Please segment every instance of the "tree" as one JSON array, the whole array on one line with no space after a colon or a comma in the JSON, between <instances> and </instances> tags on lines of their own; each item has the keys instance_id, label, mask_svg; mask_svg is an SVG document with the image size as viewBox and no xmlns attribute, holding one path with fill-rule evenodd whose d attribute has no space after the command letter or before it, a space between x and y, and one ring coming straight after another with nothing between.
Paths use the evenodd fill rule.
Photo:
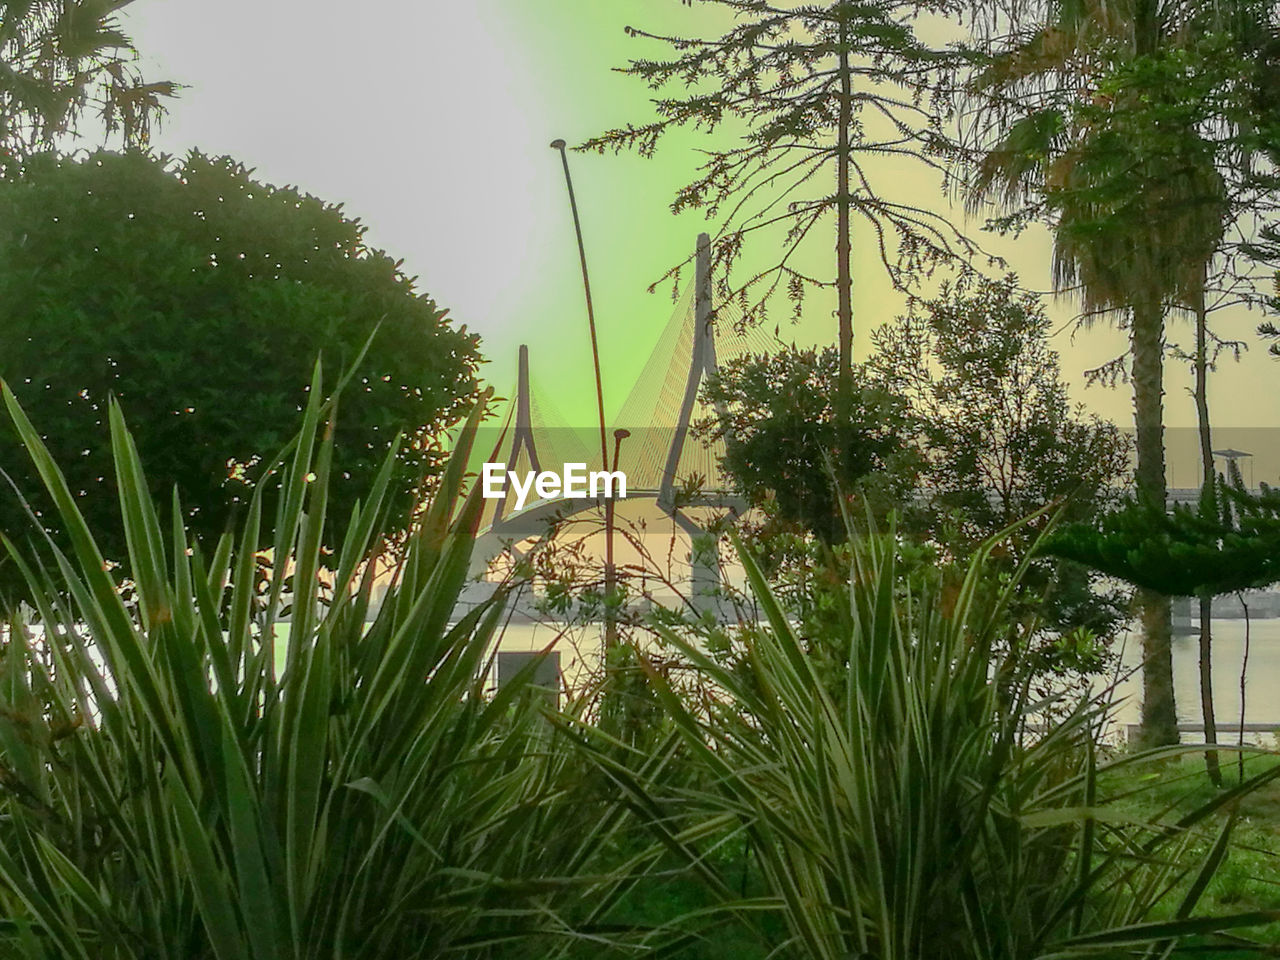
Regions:
<instances>
[{"instance_id":1,"label":"tree","mask_svg":"<svg viewBox=\"0 0 1280 960\"><path fill-rule=\"evenodd\" d=\"M1111 576L1165 596L1193 596L1199 598L1201 637L1200 682L1206 742L1215 745L1218 741L1212 694L1212 674L1208 662L1208 622L1212 597L1280 582L1280 495L1265 487L1258 498L1248 493L1234 463L1231 478L1218 477L1202 486L1200 503L1195 511L1176 504L1172 513L1141 501L1132 501L1090 522L1071 524L1054 532L1041 546L1046 553L1078 562ZM1205 751L1207 774L1217 786L1223 783L1216 749Z\"/></svg>"},{"instance_id":2,"label":"tree","mask_svg":"<svg viewBox=\"0 0 1280 960\"><path fill-rule=\"evenodd\" d=\"M857 540L885 523L894 507L908 499L915 480L915 452L908 446L909 426L902 401L870 385L860 368L854 368L855 389L848 413L836 410L841 357L835 347L801 349L793 346L772 354L739 356L728 361L704 384L702 398L712 415L695 425L696 437L725 440L721 472L753 509L731 525L734 532L749 542L753 556L770 575L771 584L809 642L806 652L832 690L843 687L849 661L838 638L847 618L849 562ZM705 621L707 647L739 667L742 648L718 622ZM902 547L916 561L910 572L918 579L930 576L929 553L910 542ZM736 619L752 619L750 599L729 588L724 606L742 611Z\"/></svg>"},{"instance_id":3,"label":"tree","mask_svg":"<svg viewBox=\"0 0 1280 960\"><path fill-rule=\"evenodd\" d=\"M676 51L672 59L634 60L620 72L643 79L656 92L679 84L681 93L655 99L658 120L611 130L581 145L595 151L631 149L651 157L661 141L678 128L688 127L711 136L727 126L732 146L707 146L697 176L677 193L671 210L699 209L723 222L713 241L712 273L720 278L720 301L739 298L747 321L764 319L772 295L782 289L798 314L808 288L835 288L838 303L839 403L847 413L853 402L852 222L855 215L868 222L878 239L878 254L899 284L911 270L949 259L969 245L939 213L926 207L894 201L875 187L866 159L885 156L937 168L941 141L937 134L942 101L930 94L951 54L927 46L914 34L914 17L953 9L951 0L833 0L822 3L775 3L770 0L704 0L734 17L734 25L713 39L660 35L628 27L630 35L664 42ZM801 247L816 225L835 216L835 274L818 275L807 266ZM780 244L781 253L737 283L728 278L751 238L761 233Z\"/></svg>"},{"instance_id":4,"label":"tree","mask_svg":"<svg viewBox=\"0 0 1280 960\"><path fill-rule=\"evenodd\" d=\"M1054 532L1043 544L1044 552L1082 562L1113 577L1168 595L1209 597L1265 587L1280 581L1280 492L1265 487L1257 497L1245 490L1238 476L1219 479L1216 496L1204 499L1196 509L1178 505L1172 512L1155 509L1140 501L1131 501L1088 522L1071 523Z\"/></svg>"},{"instance_id":5,"label":"tree","mask_svg":"<svg viewBox=\"0 0 1280 960\"><path fill-rule=\"evenodd\" d=\"M697 426L701 437L726 439L726 452L721 465L738 490L756 507L770 502L783 520L803 528L827 545L843 541L848 534L839 501L867 476L886 472L902 449L902 404L889 394L868 387L858 389L850 412L842 417L835 408L836 386L840 376L840 356L834 348L801 350L794 347L773 355L739 357L726 362L704 388L703 400L717 411L714 418Z\"/></svg>"},{"instance_id":6,"label":"tree","mask_svg":"<svg viewBox=\"0 0 1280 960\"><path fill-rule=\"evenodd\" d=\"M1121 5L1048 1L1015 8L1011 29L1004 23L972 90L984 101L974 127L981 158L971 183L970 202L976 207L993 198L1011 215L999 223L1005 227L1038 216L1050 221L1055 233L1054 288L1079 295L1088 317L1112 312L1130 329L1137 451L1136 484L1141 498L1162 509L1166 498L1162 426L1164 312L1168 304L1202 308L1207 264L1221 245L1234 199L1225 173L1246 164L1253 151L1242 103L1253 95L1248 69L1255 44L1243 40L1271 15L1252 0L1225 6L1177 5L1138 0ZM1144 734L1151 743L1176 742L1168 602L1149 592L1140 595L1144 634Z\"/></svg>"},{"instance_id":7,"label":"tree","mask_svg":"<svg viewBox=\"0 0 1280 960\"><path fill-rule=\"evenodd\" d=\"M191 153L182 163L136 151L122 154L101 152L73 160L44 155L28 161L20 178L0 184L0 373L28 409L63 469L109 558L124 557L104 415L109 397L117 397L131 420L153 493L164 504L178 487L193 535L220 535L260 474L258 468L290 439L319 353L332 380L352 363L378 330L340 400L329 516L346 519L399 431L407 438L391 480L392 526L403 527L438 456L433 441L475 402L477 338L448 324L442 311L389 256L366 245L363 226L336 207L297 190L260 183L238 162ZM50 515L28 461L8 430L0 435L0 465L42 517ZM35 531L13 489L0 490L0 531L23 541Z\"/></svg>"},{"instance_id":8,"label":"tree","mask_svg":"<svg viewBox=\"0 0 1280 960\"><path fill-rule=\"evenodd\" d=\"M1070 403L1056 354L1048 344L1050 322L1038 297L1018 289L1015 277L959 283L874 333L875 351L867 363L870 382L907 403L923 458L918 489L910 509L905 509L901 530L939 547L945 555L965 563L991 536L1051 504L1060 503L1063 520L1090 521L1113 500L1119 483L1128 471L1128 443L1114 426ZM1022 579L1050 633L1062 637L1082 629L1099 638L1107 639L1119 626L1122 596L1102 589L1084 567L1073 563L1036 563ZM1050 518L1045 513L1007 538L1007 553L990 561L1011 570L1028 552Z\"/></svg>"},{"instance_id":9,"label":"tree","mask_svg":"<svg viewBox=\"0 0 1280 960\"><path fill-rule=\"evenodd\" d=\"M95 110L107 134L121 133L126 144L146 143L151 125L162 113L164 101L175 94L178 86L171 82L147 82L135 65L136 53L129 37L122 32L118 13L133 0L31 0L0 3L0 156L0 169L10 170L31 152L52 147L64 134L75 134L85 111Z\"/></svg>"},{"instance_id":10,"label":"tree","mask_svg":"<svg viewBox=\"0 0 1280 960\"><path fill-rule=\"evenodd\" d=\"M1280 313L1280 271L1275 268L1280 259L1280 226L1271 223L1262 232L1257 243L1253 245L1249 251L1252 259L1271 268L1275 293L1264 298L1264 306L1271 314ZM1274 358L1280 358L1280 329L1273 321L1264 321L1257 326L1257 333L1263 338L1272 341L1269 345L1268 352Z\"/></svg>"},{"instance_id":11,"label":"tree","mask_svg":"<svg viewBox=\"0 0 1280 960\"><path fill-rule=\"evenodd\" d=\"M835 350L788 350L774 356L741 358L728 364L704 391L704 400L718 413L702 430L726 438L725 472L763 516L750 530L753 544L804 623L814 625L830 612L825 604L845 574L841 559L813 546L836 546L848 535L839 498L857 495L851 516L857 522L868 509L877 525L886 525L889 511L898 513L895 529L915 545L905 549L922 560L932 557L942 567L962 567L987 540L1015 522L1057 502L1067 520L1090 521L1111 501L1128 467L1128 442L1114 426L1071 405L1047 340L1049 321L1038 299L1017 289L1015 278L963 282L874 333L875 353L856 373L859 390L853 418L841 418L833 408L838 359ZM1077 563L1040 559L1026 571L1014 618L1042 620L1033 657L1040 671L1091 669L1101 646L1119 627L1125 598ZM1045 514L1010 536L989 568L1008 576L1025 557L1050 518Z\"/></svg>"},{"instance_id":12,"label":"tree","mask_svg":"<svg viewBox=\"0 0 1280 960\"><path fill-rule=\"evenodd\" d=\"M1268 321L1259 324L1257 331L1260 336L1275 341L1270 344L1268 349L1270 354L1274 357L1280 357L1280 329L1273 323Z\"/></svg>"}]
</instances>

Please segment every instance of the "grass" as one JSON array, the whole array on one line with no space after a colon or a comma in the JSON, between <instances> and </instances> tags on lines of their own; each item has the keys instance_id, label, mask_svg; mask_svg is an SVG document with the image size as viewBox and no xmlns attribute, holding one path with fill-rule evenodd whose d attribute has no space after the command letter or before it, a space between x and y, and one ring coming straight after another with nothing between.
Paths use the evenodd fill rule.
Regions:
<instances>
[{"instance_id":1,"label":"grass","mask_svg":"<svg viewBox=\"0 0 1280 960\"><path fill-rule=\"evenodd\" d=\"M1236 804L1209 817L1180 854L1188 866L1204 859L1226 820L1235 813L1230 850L1205 889L1196 912L1202 916L1274 910L1280 905L1280 781L1273 781L1242 797ZM1199 753L1144 763L1140 766L1101 774L1097 791L1120 798L1107 806L1136 820L1167 823L1214 800L1219 794L1206 777ZM630 890L620 901L613 920L643 928L659 928L714 909L717 899L691 870L678 870L678 860L668 859L663 870ZM700 960L765 960L786 937L784 925L775 915L764 924L764 934L730 915L723 923L702 934L679 955ZM765 890L758 863L739 838L720 845L712 859L719 875L733 879L742 898L762 896ZM1188 877L1153 907L1151 919L1171 919L1192 878ZM1246 776L1255 776L1280 765L1280 756L1252 755L1245 759ZM1250 938L1267 945L1280 946L1280 921L1248 930ZM1204 943L1206 960L1225 960L1246 955L1242 950L1216 949ZM601 955L583 950L582 957Z\"/></svg>"},{"instance_id":2,"label":"grass","mask_svg":"<svg viewBox=\"0 0 1280 960\"><path fill-rule=\"evenodd\" d=\"M1280 781L1272 781L1241 797L1233 806L1217 811L1187 852L1192 855L1203 855L1213 841L1213 836L1232 815L1236 816L1230 852L1205 889L1201 908L1204 913L1248 912L1280 908ZM1208 779L1199 753L1152 763L1139 769L1105 776L1100 786L1119 798L1114 806L1140 817L1168 821L1213 799L1219 792ZM1245 776L1253 776L1280 766L1280 758L1272 754L1256 754L1245 756ZM1252 929L1251 936L1268 944L1280 946L1280 921ZM1237 767L1233 753L1221 754L1228 789L1233 783ZM1176 897L1170 897L1156 909L1159 915L1171 916Z\"/></svg>"}]
</instances>

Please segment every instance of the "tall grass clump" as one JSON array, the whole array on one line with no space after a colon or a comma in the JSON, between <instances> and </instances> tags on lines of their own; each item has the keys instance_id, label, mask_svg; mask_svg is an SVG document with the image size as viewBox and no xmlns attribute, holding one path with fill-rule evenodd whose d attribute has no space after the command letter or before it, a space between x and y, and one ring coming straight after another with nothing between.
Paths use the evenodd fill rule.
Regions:
<instances>
[{"instance_id":1,"label":"tall grass clump","mask_svg":"<svg viewBox=\"0 0 1280 960\"><path fill-rule=\"evenodd\" d=\"M745 632L743 660L731 666L679 632L660 628L710 694L700 698L681 693L655 668L650 678L700 775L677 791L644 774L596 730L577 731L600 769L608 774L665 847L684 861L718 898L718 908L686 916L664 933L667 946L713 938L720 920L755 922L770 956L828 960L1022 960L1090 954L1165 957L1222 930L1273 920L1278 912L1207 918L1195 914L1202 892L1228 851L1231 817L1209 819L1277 772L1272 770L1178 818L1153 822L1122 812L1099 793L1100 773L1175 755L1175 748L1101 761L1098 731L1105 707L1095 700L1037 727L1029 677L1017 658L1030 628L1008 613L1017 578L995 590L984 576L990 544L975 556L962 582L910 588L898 569L893 535L854 539L847 602L833 637L800 637L772 592L750 549L734 541L766 623ZM718 850L746 844L749 872L731 876ZM843 654L842 670L820 669L807 649L818 642Z\"/></svg>"},{"instance_id":2,"label":"tall grass clump","mask_svg":"<svg viewBox=\"0 0 1280 960\"><path fill-rule=\"evenodd\" d=\"M176 493L167 526L154 504L123 416L113 403L110 422L131 596L102 556L56 464L7 387L3 398L75 547L71 554L5 546L28 580L38 631L11 619L0 665L0 956L44 960L364 958L488 957L513 944L529 956L553 956L565 937L558 909L566 897L605 896L584 868L610 827L609 819L578 815L568 832L554 798L565 792L566 754L519 681L490 696L483 688L487 656L504 612L502 596L461 614L457 609L481 507L476 490L462 498L464 466L482 412L473 413L433 502L417 524L376 615L370 611L392 460L390 456L331 553L324 543L334 404L321 402L318 368L300 434L279 463L271 508L260 486L237 533L209 545L188 542Z\"/></svg>"}]
</instances>

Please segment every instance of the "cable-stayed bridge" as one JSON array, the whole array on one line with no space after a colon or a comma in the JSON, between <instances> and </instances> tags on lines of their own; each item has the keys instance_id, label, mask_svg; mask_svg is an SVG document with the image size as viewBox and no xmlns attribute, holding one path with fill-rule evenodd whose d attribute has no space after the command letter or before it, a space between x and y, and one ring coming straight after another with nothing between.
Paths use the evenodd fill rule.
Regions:
<instances>
[{"instance_id":1,"label":"cable-stayed bridge","mask_svg":"<svg viewBox=\"0 0 1280 960\"><path fill-rule=\"evenodd\" d=\"M721 305L713 321L709 239L704 233L698 239L693 281L681 296L610 429L627 431L625 440L616 440L617 463L608 468L623 471L627 480L627 501L650 501L692 538L702 532L702 525L689 511L694 508L742 509L746 504L730 493L718 467L724 442L708 445L692 436L692 427L705 412L697 396L702 385L718 368L719 359L769 351L773 340L756 327L738 331L734 305ZM520 345L516 396L508 422L504 464L516 473L562 470L567 463L586 463L588 471L602 469L598 429L569 424L541 394L530 378L528 346ZM478 560L485 562L522 540L543 536L553 521L602 507L603 499L554 497L530 500L517 510L515 494L511 490L487 508L478 545ZM694 569L695 592L699 581L719 575L713 569Z\"/></svg>"}]
</instances>

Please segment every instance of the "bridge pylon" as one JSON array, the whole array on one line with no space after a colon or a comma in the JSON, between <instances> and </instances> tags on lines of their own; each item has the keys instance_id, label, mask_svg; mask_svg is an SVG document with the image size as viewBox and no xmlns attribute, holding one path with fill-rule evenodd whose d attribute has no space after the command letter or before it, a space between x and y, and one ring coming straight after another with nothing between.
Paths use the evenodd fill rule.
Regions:
<instances>
[{"instance_id":1,"label":"bridge pylon","mask_svg":"<svg viewBox=\"0 0 1280 960\"><path fill-rule=\"evenodd\" d=\"M687 449L701 387L718 372L713 313L710 237L705 232L697 237L692 298L686 293L619 416L621 427L638 428L630 451L623 457L629 498L649 500L690 539L690 600L697 609L721 614L718 599L722 578L715 538L708 538L704 520L689 514L690 509L743 509L741 499L718 489L706 489L687 503L678 496L683 476L704 473L714 487L714 451ZM544 399L533 399L527 345L520 345L512 428L505 462L510 470L560 468L559 460L588 460L588 454L579 451L571 428L550 429L543 421L552 415ZM521 540L544 536L552 523L584 511L605 506L598 498L537 500L512 511L509 497L497 500L479 539L473 565L477 570L500 552L519 553L514 544ZM669 419L679 399L674 425Z\"/></svg>"},{"instance_id":2,"label":"bridge pylon","mask_svg":"<svg viewBox=\"0 0 1280 960\"><path fill-rule=\"evenodd\" d=\"M694 325L690 362L683 398L668 450L656 501L659 508L676 522L690 538L690 600L696 609L720 614L718 599L721 585L721 572L717 541L705 542L707 531L677 504L675 495L678 467L686 444L699 391L706 380L718 372L712 313L711 255L709 234L702 233L698 236L695 256Z\"/></svg>"},{"instance_id":3,"label":"bridge pylon","mask_svg":"<svg viewBox=\"0 0 1280 960\"><path fill-rule=\"evenodd\" d=\"M511 442L505 463L513 470L521 452L525 452L534 471L541 471L542 467L533 430L531 411L531 398L529 371L529 353L527 344L520 344L518 354L518 369L514 427L511 437ZM496 501L490 521L492 527L500 526L504 517L509 495Z\"/></svg>"},{"instance_id":4,"label":"bridge pylon","mask_svg":"<svg viewBox=\"0 0 1280 960\"><path fill-rule=\"evenodd\" d=\"M679 464L688 435L699 389L707 377L712 376L717 372L716 352L711 318L712 298L710 270L710 238L705 232L698 236L695 260L694 325L691 358L682 402L667 454L657 500L659 506L670 514L674 507L675 484Z\"/></svg>"}]
</instances>

